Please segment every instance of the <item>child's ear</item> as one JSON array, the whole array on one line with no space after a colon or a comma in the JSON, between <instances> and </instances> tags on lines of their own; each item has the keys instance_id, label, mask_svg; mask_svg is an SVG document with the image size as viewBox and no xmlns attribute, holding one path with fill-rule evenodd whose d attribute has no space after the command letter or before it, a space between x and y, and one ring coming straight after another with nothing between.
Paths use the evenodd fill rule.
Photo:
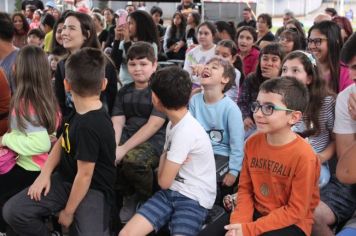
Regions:
<instances>
[{"instance_id":1,"label":"child's ear","mask_svg":"<svg viewBox=\"0 0 356 236\"><path fill-rule=\"evenodd\" d=\"M64 87L66 92L70 92L71 88L70 82L65 78L63 84L64 82Z\"/></svg>"},{"instance_id":2,"label":"child's ear","mask_svg":"<svg viewBox=\"0 0 356 236\"><path fill-rule=\"evenodd\" d=\"M153 63L154 71L156 71L158 66L158 63L156 59Z\"/></svg>"},{"instance_id":3,"label":"child's ear","mask_svg":"<svg viewBox=\"0 0 356 236\"><path fill-rule=\"evenodd\" d=\"M288 122L291 125L295 125L300 119L301 121L302 115L303 115L301 111L293 111L292 113L291 111L291 116Z\"/></svg>"},{"instance_id":4,"label":"child's ear","mask_svg":"<svg viewBox=\"0 0 356 236\"><path fill-rule=\"evenodd\" d=\"M104 78L103 82L102 80L101 91L104 91L106 88L108 82L107 78Z\"/></svg>"},{"instance_id":5,"label":"child's ear","mask_svg":"<svg viewBox=\"0 0 356 236\"><path fill-rule=\"evenodd\" d=\"M229 77L222 77L221 82L221 83L225 85L229 83L230 79Z\"/></svg>"}]
</instances>

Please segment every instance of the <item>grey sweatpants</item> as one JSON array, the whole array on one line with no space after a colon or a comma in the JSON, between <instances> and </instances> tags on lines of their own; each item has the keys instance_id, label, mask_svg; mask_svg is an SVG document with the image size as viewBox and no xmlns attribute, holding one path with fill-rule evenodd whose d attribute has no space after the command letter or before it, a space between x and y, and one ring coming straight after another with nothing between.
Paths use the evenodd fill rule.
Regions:
<instances>
[{"instance_id":1,"label":"grey sweatpants","mask_svg":"<svg viewBox=\"0 0 356 236\"><path fill-rule=\"evenodd\" d=\"M56 213L65 208L71 189L71 184L62 180L59 174L53 174L51 180L51 187L49 192L46 197L42 195L41 200L38 202L31 200L27 194L28 188L25 189L14 196L3 206L3 216L5 220L12 228L16 233L22 236L45 236L50 235L49 230L43 220L43 217ZM75 213L73 222L69 230L69 235L82 236L104 236L109 235L109 226L110 208L106 201L103 193L96 190L90 189L79 205Z\"/></svg>"}]
</instances>

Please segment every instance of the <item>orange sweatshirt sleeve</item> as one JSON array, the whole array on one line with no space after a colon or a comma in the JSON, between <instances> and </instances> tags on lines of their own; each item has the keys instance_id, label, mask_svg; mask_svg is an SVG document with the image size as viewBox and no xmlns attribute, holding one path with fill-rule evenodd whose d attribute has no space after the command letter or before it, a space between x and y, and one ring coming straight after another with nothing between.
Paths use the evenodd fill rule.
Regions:
<instances>
[{"instance_id":1,"label":"orange sweatshirt sleeve","mask_svg":"<svg viewBox=\"0 0 356 236\"><path fill-rule=\"evenodd\" d=\"M254 200L253 202L254 197L251 175L249 174L248 165L249 161L247 159L247 155L245 154L240 175L238 189L237 205L235 209L232 213L230 218L230 222L231 224L236 223L246 223L251 222L253 221L254 205Z\"/></svg>"},{"instance_id":2,"label":"orange sweatshirt sleeve","mask_svg":"<svg viewBox=\"0 0 356 236\"><path fill-rule=\"evenodd\" d=\"M319 162L314 153L306 151L301 159L300 157L295 173L292 180L290 197L287 204L270 212L268 215L264 216L253 222L242 224L243 234L244 236L253 235L259 235L266 232L287 227L291 225L299 223L302 220L307 218L308 212L310 209L311 202L313 201L312 197L319 178L320 168ZM250 206L248 208L250 212Z\"/></svg>"}]
</instances>

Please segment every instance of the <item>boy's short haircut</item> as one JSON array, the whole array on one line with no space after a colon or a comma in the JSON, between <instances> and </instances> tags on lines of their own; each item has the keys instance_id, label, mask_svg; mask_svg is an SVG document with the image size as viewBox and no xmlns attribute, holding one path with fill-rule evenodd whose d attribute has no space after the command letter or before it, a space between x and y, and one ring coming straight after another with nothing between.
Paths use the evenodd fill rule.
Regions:
<instances>
[{"instance_id":1,"label":"boy's short haircut","mask_svg":"<svg viewBox=\"0 0 356 236\"><path fill-rule=\"evenodd\" d=\"M177 110L188 105L192 88L192 83L190 79L189 73L182 69L176 66L170 66L161 69L157 71L153 74L151 78L150 85L152 90L157 96L160 100L164 107L168 109L173 109Z\"/></svg>"},{"instance_id":2,"label":"boy's short haircut","mask_svg":"<svg viewBox=\"0 0 356 236\"><path fill-rule=\"evenodd\" d=\"M50 54L52 55L61 57L66 55L67 53L67 51L65 50L62 49L64 48L56 47L58 48L54 48L51 52Z\"/></svg>"},{"instance_id":3,"label":"boy's short haircut","mask_svg":"<svg viewBox=\"0 0 356 236\"><path fill-rule=\"evenodd\" d=\"M152 15L156 13L158 13L162 18L163 12L161 8L157 6L153 6L150 10L150 14Z\"/></svg>"},{"instance_id":4,"label":"boy's short haircut","mask_svg":"<svg viewBox=\"0 0 356 236\"><path fill-rule=\"evenodd\" d=\"M34 35L40 39L41 39L41 40L45 38L45 33L41 30L37 28L33 28L35 29L31 29L28 33L27 36Z\"/></svg>"},{"instance_id":5,"label":"boy's short haircut","mask_svg":"<svg viewBox=\"0 0 356 236\"><path fill-rule=\"evenodd\" d=\"M345 43L343 46L341 53L341 59L344 63L348 64L356 55L356 32L354 33L353 33Z\"/></svg>"},{"instance_id":6,"label":"boy's short haircut","mask_svg":"<svg viewBox=\"0 0 356 236\"><path fill-rule=\"evenodd\" d=\"M105 76L105 66L106 60L104 55L100 49L90 48L83 48L75 53L70 55L65 64L66 79L69 81L72 90L77 94L83 97L87 97L100 94L103 80Z\"/></svg>"},{"instance_id":7,"label":"boy's short haircut","mask_svg":"<svg viewBox=\"0 0 356 236\"><path fill-rule=\"evenodd\" d=\"M142 59L146 58L153 63L156 62L156 58L154 50L152 45L149 43L141 41L140 41L133 44L132 45L129 49L127 55L127 60Z\"/></svg>"},{"instance_id":8,"label":"boy's short haircut","mask_svg":"<svg viewBox=\"0 0 356 236\"><path fill-rule=\"evenodd\" d=\"M308 91L305 85L298 81L295 77L283 76L278 78L273 79L269 79L262 83L259 90L268 93L274 93L278 94L282 96L282 101L286 106L287 108L292 110L304 112L305 111L309 101L309 96Z\"/></svg>"},{"instance_id":9,"label":"boy's short haircut","mask_svg":"<svg viewBox=\"0 0 356 236\"><path fill-rule=\"evenodd\" d=\"M214 57L210 59L206 64L209 64L213 62L217 62L219 65L223 67L223 74L222 76L229 79L228 83L226 83L222 92L224 93L228 91L234 85L236 77L236 74L234 66L229 62L219 57Z\"/></svg>"},{"instance_id":10,"label":"boy's short haircut","mask_svg":"<svg viewBox=\"0 0 356 236\"><path fill-rule=\"evenodd\" d=\"M251 13L252 11L252 9L248 7L246 7L242 10L245 11L247 11Z\"/></svg>"}]
</instances>

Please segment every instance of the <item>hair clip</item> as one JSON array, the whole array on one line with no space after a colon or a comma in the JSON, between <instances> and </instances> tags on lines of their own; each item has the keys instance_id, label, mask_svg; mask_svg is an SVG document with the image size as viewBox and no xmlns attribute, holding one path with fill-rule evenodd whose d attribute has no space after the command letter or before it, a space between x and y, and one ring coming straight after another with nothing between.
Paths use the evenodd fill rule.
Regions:
<instances>
[{"instance_id":1,"label":"hair clip","mask_svg":"<svg viewBox=\"0 0 356 236\"><path fill-rule=\"evenodd\" d=\"M308 59L312 64L312 65L316 67L317 65L316 60L312 54L301 50L296 50L299 52L303 53Z\"/></svg>"}]
</instances>

